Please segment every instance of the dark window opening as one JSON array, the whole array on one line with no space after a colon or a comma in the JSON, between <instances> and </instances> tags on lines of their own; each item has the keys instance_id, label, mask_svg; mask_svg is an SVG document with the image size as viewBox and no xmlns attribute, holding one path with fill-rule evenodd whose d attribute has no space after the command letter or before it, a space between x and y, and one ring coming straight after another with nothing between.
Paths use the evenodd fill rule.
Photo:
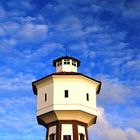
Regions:
<instances>
[{"instance_id":1,"label":"dark window opening","mask_svg":"<svg viewBox=\"0 0 140 140\"><path fill-rule=\"evenodd\" d=\"M62 64L61 60L60 62L59 60L57 63L57 66L61 66Z\"/></svg>"},{"instance_id":2,"label":"dark window opening","mask_svg":"<svg viewBox=\"0 0 140 140\"><path fill-rule=\"evenodd\" d=\"M45 101L47 101L47 94L45 92Z\"/></svg>"},{"instance_id":3,"label":"dark window opening","mask_svg":"<svg viewBox=\"0 0 140 140\"><path fill-rule=\"evenodd\" d=\"M65 59L64 62L64 64L70 64L70 60L69 59Z\"/></svg>"},{"instance_id":4,"label":"dark window opening","mask_svg":"<svg viewBox=\"0 0 140 140\"><path fill-rule=\"evenodd\" d=\"M65 98L68 98L68 90L65 90Z\"/></svg>"},{"instance_id":5,"label":"dark window opening","mask_svg":"<svg viewBox=\"0 0 140 140\"><path fill-rule=\"evenodd\" d=\"M71 135L63 135L63 140L71 140Z\"/></svg>"},{"instance_id":6,"label":"dark window opening","mask_svg":"<svg viewBox=\"0 0 140 140\"><path fill-rule=\"evenodd\" d=\"M48 140L54 140L55 136L55 134L51 134L50 137L50 139Z\"/></svg>"},{"instance_id":7,"label":"dark window opening","mask_svg":"<svg viewBox=\"0 0 140 140\"><path fill-rule=\"evenodd\" d=\"M88 102L89 100L89 94L87 92L86 96Z\"/></svg>"},{"instance_id":8,"label":"dark window opening","mask_svg":"<svg viewBox=\"0 0 140 140\"><path fill-rule=\"evenodd\" d=\"M80 134L80 140L84 140L84 134Z\"/></svg>"},{"instance_id":9,"label":"dark window opening","mask_svg":"<svg viewBox=\"0 0 140 140\"><path fill-rule=\"evenodd\" d=\"M76 66L76 62L74 61L72 61L72 65L75 66Z\"/></svg>"}]
</instances>

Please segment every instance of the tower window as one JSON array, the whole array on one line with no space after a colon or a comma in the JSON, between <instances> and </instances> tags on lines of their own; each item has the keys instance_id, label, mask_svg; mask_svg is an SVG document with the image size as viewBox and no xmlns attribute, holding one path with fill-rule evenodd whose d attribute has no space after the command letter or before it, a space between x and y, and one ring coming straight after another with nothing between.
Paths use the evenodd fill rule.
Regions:
<instances>
[{"instance_id":1,"label":"tower window","mask_svg":"<svg viewBox=\"0 0 140 140\"><path fill-rule=\"evenodd\" d=\"M47 101L47 94L45 92L45 101Z\"/></svg>"},{"instance_id":2,"label":"tower window","mask_svg":"<svg viewBox=\"0 0 140 140\"><path fill-rule=\"evenodd\" d=\"M74 61L72 61L72 65L75 66L76 66L76 62Z\"/></svg>"},{"instance_id":3,"label":"tower window","mask_svg":"<svg viewBox=\"0 0 140 140\"><path fill-rule=\"evenodd\" d=\"M87 92L86 97L87 101L89 101L89 94Z\"/></svg>"},{"instance_id":4,"label":"tower window","mask_svg":"<svg viewBox=\"0 0 140 140\"><path fill-rule=\"evenodd\" d=\"M68 90L65 90L65 98L68 98L69 94L68 96Z\"/></svg>"},{"instance_id":5,"label":"tower window","mask_svg":"<svg viewBox=\"0 0 140 140\"><path fill-rule=\"evenodd\" d=\"M57 66L61 66L62 65L62 61L58 61L57 64Z\"/></svg>"},{"instance_id":6,"label":"tower window","mask_svg":"<svg viewBox=\"0 0 140 140\"><path fill-rule=\"evenodd\" d=\"M50 138L49 140L54 140L55 134L52 134L51 133Z\"/></svg>"},{"instance_id":7,"label":"tower window","mask_svg":"<svg viewBox=\"0 0 140 140\"><path fill-rule=\"evenodd\" d=\"M80 140L84 140L84 134L81 133L80 136Z\"/></svg>"},{"instance_id":8,"label":"tower window","mask_svg":"<svg viewBox=\"0 0 140 140\"><path fill-rule=\"evenodd\" d=\"M71 135L63 135L63 140L71 140Z\"/></svg>"},{"instance_id":9,"label":"tower window","mask_svg":"<svg viewBox=\"0 0 140 140\"><path fill-rule=\"evenodd\" d=\"M64 64L70 64L70 60L68 59L64 59Z\"/></svg>"}]
</instances>

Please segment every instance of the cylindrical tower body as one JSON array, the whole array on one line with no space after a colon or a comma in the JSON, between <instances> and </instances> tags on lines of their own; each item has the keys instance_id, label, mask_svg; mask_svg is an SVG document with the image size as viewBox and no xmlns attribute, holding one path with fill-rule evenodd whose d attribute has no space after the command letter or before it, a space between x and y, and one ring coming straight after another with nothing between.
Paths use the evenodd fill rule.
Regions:
<instances>
[{"instance_id":1,"label":"cylindrical tower body","mask_svg":"<svg viewBox=\"0 0 140 140\"><path fill-rule=\"evenodd\" d=\"M46 127L47 129L46 140L88 140L87 128L92 125L96 123L97 114L96 105L96 95L99 94L100 88L102 83L98 81L87 76L77 72L77 69L80 65L80 61L72 57L64 56L66 57L61 57L53 61L53 66L57 67L56 68L56 72L49 75L32 83L34 92L37 96L37 117L38 123Z\"/></svg>"}]
</instances>

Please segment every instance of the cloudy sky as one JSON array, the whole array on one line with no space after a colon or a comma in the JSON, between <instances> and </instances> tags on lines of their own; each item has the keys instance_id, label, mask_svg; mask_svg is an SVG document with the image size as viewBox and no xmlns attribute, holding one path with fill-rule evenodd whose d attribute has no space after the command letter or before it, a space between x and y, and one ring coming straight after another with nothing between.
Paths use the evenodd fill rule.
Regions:
<instances>
[{"instance_id":1,"label":"cloudy sky","mask_svg":"<svg viewBox=\"0 0 140 140\"><path fill-rule=\"evenodd\" d=\"M68 54L81 60L81 66L78 71L103 82L101 92L97 97L98 113L97 125L89 128L89 140L140 140L140 45L140 0L11 0L0 0L0 140L44 140L46 131L43 127L38 125L36 119L36 98L32 91L31 82L37 79L47 75L55 71L55 70L52 66L53 59L65 55L65 51L63 46L67 46Z\"/></svg>"}]
</instances>

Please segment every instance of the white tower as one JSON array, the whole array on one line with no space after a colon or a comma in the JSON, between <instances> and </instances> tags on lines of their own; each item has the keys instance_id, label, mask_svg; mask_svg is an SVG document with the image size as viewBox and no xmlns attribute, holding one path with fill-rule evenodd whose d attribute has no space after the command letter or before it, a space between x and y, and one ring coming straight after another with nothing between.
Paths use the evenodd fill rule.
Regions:
<instances>
[{"instance_id":1,"label":"white tower","mask_svg":"<svg viewBox=\"0 0 140 140\"><path fill-rule=\"evenodd\" d=\"M71 57L65 56L57 59L53 61L53 66L56 67L56 72L49 75L32 83L34 94L38 95L37 96L37 117L38 123L46 127L47 131L46 140L88 140L87 128L92 125L96 123L97 114L96 105L96 96L99 92L101 87L101 82L91 78L83 74L77 72L77 67L81 66L80 65L80 61L78 59Z\"/></svg>"}]
</instances>

